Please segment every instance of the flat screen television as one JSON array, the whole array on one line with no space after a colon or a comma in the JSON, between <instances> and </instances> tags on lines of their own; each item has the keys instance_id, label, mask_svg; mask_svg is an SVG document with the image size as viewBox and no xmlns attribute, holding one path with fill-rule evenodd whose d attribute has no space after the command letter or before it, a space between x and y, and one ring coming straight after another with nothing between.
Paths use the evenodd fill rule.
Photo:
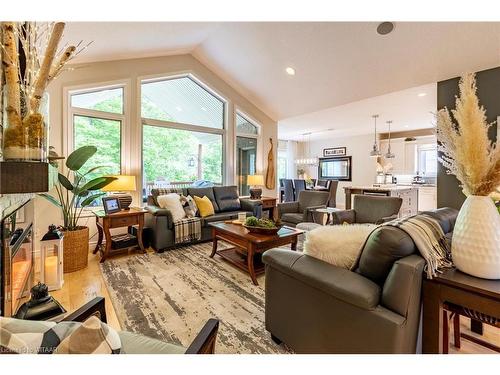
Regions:
<instances>
[{"instance_id":1,"label":"flat screen television","mask_svg":"<svg viewBox=\"0 0 500 375\"><path fill-rule=\"evenodd\" d=\"M336 156L338 157L319 158L318 179L326 179L342 181L352 181L352 156Z\"/></svg>"}]
</instances>

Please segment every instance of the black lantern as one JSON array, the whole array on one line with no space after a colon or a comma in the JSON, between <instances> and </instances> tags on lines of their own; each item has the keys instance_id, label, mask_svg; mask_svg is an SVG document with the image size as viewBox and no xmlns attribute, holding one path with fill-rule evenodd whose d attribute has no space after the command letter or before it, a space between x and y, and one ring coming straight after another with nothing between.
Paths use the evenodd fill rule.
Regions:
<instances>
[{"instance_id":1,"label":"black lantern","mask_svg":"<svg viewBox=\"0 0 500 375\"><path fill-rule=\"evenodd\" d=\"M61 304L48 294L48 288L45 284L39 283L32 287L30 292L31 294L31 299L20 307L14 317L18 319L33 320L47 320L61 314L66 313L66 311Z\"/></svg>"}]
</instances>

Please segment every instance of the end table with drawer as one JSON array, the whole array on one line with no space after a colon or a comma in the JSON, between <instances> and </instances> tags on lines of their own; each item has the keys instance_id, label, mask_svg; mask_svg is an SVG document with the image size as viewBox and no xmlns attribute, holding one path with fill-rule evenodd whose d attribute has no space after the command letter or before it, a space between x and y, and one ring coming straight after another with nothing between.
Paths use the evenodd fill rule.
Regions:
<instances>
[{"instance_id":1,"label":"end table with drawer","mask_svg":"<svg viewBox=\"0 0 500 375\"><path fill-rule=\"evenodd\" d=\"M112 253L128 251L133 248L139 248L144 253L146 252L144 248L142 236L144 225L144 218L146 211L139 208L131 208L128 210L123 210L119 212L111 214L107 214L103 211L98 211L94 212L96 219L96 224L98 232L98 241L93 253L94 255L99 251L101 256L100 263L104 262ZM133 239L135 239L132 244L128 244L126 246L113 249L112 245L114 236L111 235L110 229L127 227L129 228L135 225L138 225L137 236L128 235ZM102 243L105 236L105 244Z\"/></svg>"}]
</instances>

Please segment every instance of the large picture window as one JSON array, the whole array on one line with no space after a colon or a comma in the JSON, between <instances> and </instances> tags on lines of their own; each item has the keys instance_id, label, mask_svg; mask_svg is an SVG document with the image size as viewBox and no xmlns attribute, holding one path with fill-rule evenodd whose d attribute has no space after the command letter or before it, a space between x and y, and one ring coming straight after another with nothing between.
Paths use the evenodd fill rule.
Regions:
<instances>
[{"instance_id":1,"label":"large picture window","mask_svg":"<svg viewBox=\"0 0 500 375\"><path fill-rule=\"evenodd\" d=\"M143 167L143 198L145 199L153 187L183 187L196 183L204 185L218 185L223 184L224 159L223 154L225 130L225 102L192 77L185 76L151 81L143 81L141 85L141 113L143 125L142 137L143 141L142 153Z\"/></svg>"},{"instance_id":2,"label":"large picture window","mask_svg":"<svg viewBox=\"0 0 500 375\"><path fill-rule=\"evenodd\" d=\"M106 174L121 174L121 150L122 126L124 119L124 87L118 87L108 88L79 90L70 92L70 116L71 138L69 142L68 152L87 145L93 145L97 147L97 152L85 165L85 169L90 169L96 166L106 166L94 172L94 176Z\"/></svg>"}]
</instances>

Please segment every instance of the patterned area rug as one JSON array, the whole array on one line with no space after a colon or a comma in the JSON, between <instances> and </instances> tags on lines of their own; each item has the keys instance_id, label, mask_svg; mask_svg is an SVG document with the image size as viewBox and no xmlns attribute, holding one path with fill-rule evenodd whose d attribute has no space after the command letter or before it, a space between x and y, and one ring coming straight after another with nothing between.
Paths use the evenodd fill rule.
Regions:
<instances>
[{"instance_id":1,"label":"patterned area rug","mask_svg":"<svg viewBox=\"0 0 500 375\"><path fill-rule=\"evenodd\" d=\"M229 264L216 255L213 259L209 258L212 243L203 243L167 251L161 254L152 253L110 259L100 265L122 329L183 345L188 346L204 324L209 318L214 317L220 319L220 325L216 349L216 353L286 353L290 352L284 346L275 344L266 330L264 323L265 279L263 275L258 278L259 286L254 286L248 275ZM223 248L224 242L218 245Z\"/></svg>"}]
</instances>

